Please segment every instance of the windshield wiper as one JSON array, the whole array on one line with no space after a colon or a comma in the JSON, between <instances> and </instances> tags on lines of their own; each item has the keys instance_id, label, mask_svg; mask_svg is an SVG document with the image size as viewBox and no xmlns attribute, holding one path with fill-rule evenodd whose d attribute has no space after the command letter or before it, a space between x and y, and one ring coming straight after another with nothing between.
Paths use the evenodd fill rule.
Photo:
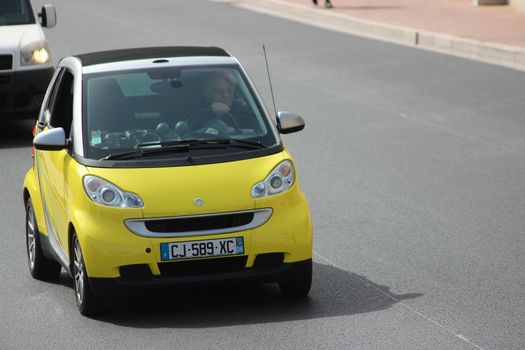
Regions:
<instances>
[{"instance_id":1,"label":"windshield wiper","mask_svg":"<svg viewBox=\"0 0 525 350\"><path fill-rule=\"evenodd\" d=\"M156 155L166 153L171 153L187 151L191 147L187 144L175 144L170 146L150 148L142 147L139 145L139 149L134 150L125 152L110 154L100 159L101 160L112 160L130 158L138 158L151 155Z\"/></svg>"},{"instance_id":2,"label":"windshield wiper","mask_svg":"<svg viewBox=\"0 0 525 350\"><path fill-rule=\"evenodd\" d=\"M177 140L159 141L144 143L138 145L136 150L112 154L105 156L99 160L112 160L130 158L138 158L150 155L156 155L166 153L170 153L186 151L193 148L196 149L219 148L232 147L237 147L249 149L255 149L266 148L266 146L259 141L253 141L241 139L235 139L226 138L222 139L185 139Z\"/></svg>"},{"instance_id":3,"label":"windshield wiper","mask_svg":"<svg viewBox=\"0 0 525 350\"><path fill-rule=\"evenodd\" d=\"M178 145L182 145L187 144L191 149L194 146L226 146L239 147L251 149L258 148L266 148L266 146L259 141L254 141L242 139L232 138L222 138L220 139L178 139L162 141L158 141L139 144L138 147L143 149L151 147L160 146L162 147Z\"/></svg>"}]
</instances>

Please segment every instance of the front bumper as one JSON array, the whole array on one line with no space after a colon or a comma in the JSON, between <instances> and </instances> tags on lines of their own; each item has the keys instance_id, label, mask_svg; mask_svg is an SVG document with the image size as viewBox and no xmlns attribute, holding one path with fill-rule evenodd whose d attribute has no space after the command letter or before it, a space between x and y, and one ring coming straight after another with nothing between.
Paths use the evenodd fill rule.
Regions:
<instances>
[{"instance_id":1,"label":"front bumper","mask_svg":"<svg viewBox=\"0 0 525 350\"><path fill-rule=\"evenodd\" d=\"M307 203L303 196L298 190L287 192L287 200L283 196L264 203L264 208L273 208L273 214L266 223L259 227L247 230L222 234L185 237L173 237L157 238L140 236L131 232L125 225L127 219L140 217L140 209L111 210L95 205L89 205L90 210L74 212L76 219L73 223L81 244L88 275L95 278L117 278L121 276L121 267L132 265L147 265L153 275L160 276L162 272L159 267L163 262L161 255L161 244L168 242L172 243L221 238L242 237L247 258L243 267L252 268L258 255L276 253L283 253L283 264L312 259L312 231L310 215Z\"/></svg>"},{"instance_id":2,"label":"front bumper","mask_svg":"<svg viewBox=\"0 0 525 350\"><path fill-rule=\"evenodd\" d=\"M0 72L0 115L20 114L36 112L40 109L44 95L54 72L54 68L48 66L47 68L26 70L20 71ZM28 117L38 118L37 116L29 114Z\"/></svg>"},{"instance_id":3,"label":"front bumper","mask_svg":"<svg viewBox=\"0 0 525 350\"><path fill-rule=\"evenodd\" d=\"M278 266L267 268L246 268L239 271L182 277L145 276L141 278L126 278L122 277L114 278L90 278L89 282L94 293L99 296L104 297L119 297L144 294L145 292L154 290L180 286L188 286L230 283L255 282L273 283L297 280L312 272L312 259L307 260L291 263L284 263Z\"/></svg>"}]
</instances>

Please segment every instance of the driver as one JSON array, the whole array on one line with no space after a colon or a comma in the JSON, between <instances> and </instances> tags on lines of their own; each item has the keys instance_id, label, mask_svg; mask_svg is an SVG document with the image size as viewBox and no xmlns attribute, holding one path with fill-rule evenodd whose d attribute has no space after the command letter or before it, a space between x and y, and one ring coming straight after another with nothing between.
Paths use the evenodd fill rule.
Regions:
<instances>
[{"instance_id":1,"label":"driver","mask_svg":"<svg viewBox=\"0 0 525 350\"><path fill-rule=\"evenodd\" d=\"M211 74L208 78L204 87L203 92L208 104L208 107L192 116L187 121L189 128L193 130L204 128L205 133L215 134L224 133L228 134L234 132L238 125L232 113L232 107L235 93L236 81L232 73L228 71L219 71Z\"/></svg>"}]
</instances>

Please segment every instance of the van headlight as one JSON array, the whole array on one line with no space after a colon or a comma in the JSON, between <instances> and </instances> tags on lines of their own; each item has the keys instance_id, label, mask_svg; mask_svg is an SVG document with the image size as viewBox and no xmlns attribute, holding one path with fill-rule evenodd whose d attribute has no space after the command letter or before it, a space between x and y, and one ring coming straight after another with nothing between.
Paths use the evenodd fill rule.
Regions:
<instances>
[{"instance_id":1,"label":"van headlight","mask_svg":"<svg viewBox=\"0 0 525 350\"><path fill-rule=\"evenodd\" d=\"M24 66L39 64L44 64L50 61L50 57L49 50L47 43L43 41L37 41L39 42L32 43L23 47L21 51L21 58L20 56L21 65Z\"/></svg>"},{"instance_id":2,"label":"van headlight","mask_svg":"<svg viewBox=\"0 0 525 350\"><path fill-rule=\"evenodd\" d=\"M292 163L288 160L285 160L275 167L267 177L262 181L254 185L251 192L251 196L254 198L259 198L276 194L281 193L289 189L293 185L295 177Z\"/></svg>"},{"instance_id":3,"label":"van headlight","mask_svg":"<svg viewBox=\"0 0 525 350\"><path fill-rule=\"evenodd\" d=\"M143 201L138 195L128 192L122 190L113 184L96 176L86 175L83 180L84 188L89 198L97 203L105 206L123 208L139 208L143 207Z\"/></svg>"}]
</instances>

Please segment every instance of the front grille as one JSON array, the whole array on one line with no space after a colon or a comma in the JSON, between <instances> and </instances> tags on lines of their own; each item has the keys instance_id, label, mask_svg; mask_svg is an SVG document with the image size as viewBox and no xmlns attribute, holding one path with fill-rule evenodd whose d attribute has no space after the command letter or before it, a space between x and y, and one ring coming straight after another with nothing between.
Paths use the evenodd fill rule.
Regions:
<instances>
[{"instance_id":1,"label":"front grille","mask_svg":"<svg viewBox=\"0 0 525 350\"><path fill-rule=\"evenodd\" d=\"M145 225L148 230L152 232L162 233L173 232L173 233L182 232L213 230L231 228L243 226L249 224L254 219L254 213L250 212L245 213L239 213L218 215L177 218L154 220L145 221Z\"/></svg>"},{"instance_id":2,"label":"front grille","mask_svg":"<svg viewBox=\"0 0 525 350\"><path fill-rule=\"evenodd\" d=\"M0 55L0 70L8 70L12 69L12 55Z\"/></svg>"},{"instance_id":3,"label":"front grille","mask_svg":"<svg viewBox=\"0 0 525 350\"><path fill-rule=\"evenodd\" d=\"M158 264L162 277L184 277L205 275L218 274L222 273L242 271L245 267L247 259L247 256L238 256L234 257L184 261L163 263Z\"/></svg>"}]
</instances>

